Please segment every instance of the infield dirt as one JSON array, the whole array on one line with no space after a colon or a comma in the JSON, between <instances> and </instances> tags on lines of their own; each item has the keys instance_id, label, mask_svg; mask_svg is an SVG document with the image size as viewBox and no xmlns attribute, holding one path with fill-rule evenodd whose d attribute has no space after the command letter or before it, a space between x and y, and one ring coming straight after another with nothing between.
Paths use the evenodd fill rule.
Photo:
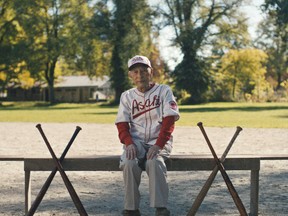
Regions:
<instances>
[{"instance_id":1,"label":"infield dirt","mask_svg":"<svg viewBox=\"0 0 288 216\"><path fill-rule=\"evenodd\" d=\"M61 154L71 137L77 125L82 128L66 157L79 156L83 157L97 155L121 155L122 147L118 140L116 127L111 124L44 123L42 127L57 156ZM108 216L120 215L123 207L123 181L121 172L66 172L80 198L88 214ZM259 215L266 216L281 216L288 215L288 208L287 204L288 196L288 161L262 161L260 173ZM0 123L0 155L7 155L23 157L51 157L47 148L41 136L36 128L36 123ZM231 155L248 154L260 155L273 154L288 154L288 129L276 129L244 128L236 140L227 158ZM17 162L1 161L0 202L0 215L6 216L17 215L24 215L24 177L23 162ZM199 171L197 172L168 172L168 180L170 188L169 207L171 214L177 216L186 215L194 200L211 172ZM35 215L43 216L54 215L78 215L77 211L59 174L57 174ZM197 215L239 215L235 205L219 172L201 206ZM180 127L176 126L174 133L174 142L173 155L188 154L205 154L212 155L198 127L194 126L188 127ZM227 128L207 127L203 124L216 152L220 157L237 128ZM250 171L227 171L247 210L249 213L250 191ZM142 198L141 203L141 212L143 216L154 215L154 209L149 208L148 185L148 177L144 171L140 189ZM33 172L31 176L32 180L32 199L33 201L48 176L50 172Z\"/></svg>"}]
</instances>

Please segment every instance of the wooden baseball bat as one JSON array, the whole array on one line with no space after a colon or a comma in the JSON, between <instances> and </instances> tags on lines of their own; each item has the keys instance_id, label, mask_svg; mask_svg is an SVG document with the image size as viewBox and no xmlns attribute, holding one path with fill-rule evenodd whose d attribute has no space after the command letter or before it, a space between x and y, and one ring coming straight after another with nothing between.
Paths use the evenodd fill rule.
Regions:
<instances>
[{"instance_id":1,"label":"wooden baseball bat","mask_svg":"<svg viewBox=\"0 0 288 216\"><path fill-rule=\"evenodd\" d=\"M200 122L197 124L201 131L208 145L211 152L224 180L230 193L237 208L241 216L248 216L248 215L244 206L239 196L230 179L223 165L220 161L216 154L212 145L204 129L202 122Z\"/></svg>"},{"instance_id":2,"label":"wooden baseball bat","mask_svg":"<svg viewBox=\"0 0 288 216\"><path fill-rule=\"evenodd\" d=\"M42 200L48 189L54 177L57 172L57 167L55 167L52 171L42 187L27 214L27 216L33 216ZM76 137L82 128L78 126L76 126L76 128L69 142L63 152L59 160L60 162L61 163L64 159L70 148ZM40 126L39 126L37 127L42 127Z\"/></svg>"},{"instance_id":3,"label":"wooden baseball bat","mask_svg":"<svg viewBox=\"0 0 288 216\"><path fill-rule=\"evenodd\" d=\"M197 196L188 213L187 216L194 216L198 210L213 182L219 170L217 165L216 165L213 170L209 177L206 181L204 185ZM241 131L242 129L239 125L238 127L237 125L236 130L233 136L225 150L220 160L222 164L225 161L226 157L232 146L237 137Z\"/></svg>"},{"instance_id":4,"label":"wooden baseball bat","mask_svg":"<svg viewBox=\"0 0 288 216\"><path fill-rule=\"evenodd\" d=\"M36 126L43 138L51 155L56 166L60 174L69 193L78 211L81 216L88 216L87 212L86 211L83 206L83 205L76 192L74 188L64 170L61 164L57 158L53 150L44 133L42 129L40 124L36 125Z\"/></svg>"}]
</instances>

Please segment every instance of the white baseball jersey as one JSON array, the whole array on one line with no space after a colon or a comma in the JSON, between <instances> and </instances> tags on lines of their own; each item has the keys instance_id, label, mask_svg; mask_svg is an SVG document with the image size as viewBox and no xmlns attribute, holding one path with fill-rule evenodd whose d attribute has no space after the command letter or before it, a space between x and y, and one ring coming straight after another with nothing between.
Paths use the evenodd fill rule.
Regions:
<instances>
[{"instance_id":1,"label":"white baseball jersey","mask_svg":"<svg viewBox=\"0 0 288 216\"><path fill-rule=\"evenodd\" d=\"M175 116L175 120L179 120L179 112L177 104L172 92L169 86L161 84L155 84L151 89L144 93L137 90L137 88L133 88L122 93L120 100L120 104L116 120L116 123L123 122L130 122L130 133L134 143L142 143L151 145L155 144L158 137L160 131L163 118L167 116ZM168 143L172 144L172 135Z\"/></svg>"}]
</instances>

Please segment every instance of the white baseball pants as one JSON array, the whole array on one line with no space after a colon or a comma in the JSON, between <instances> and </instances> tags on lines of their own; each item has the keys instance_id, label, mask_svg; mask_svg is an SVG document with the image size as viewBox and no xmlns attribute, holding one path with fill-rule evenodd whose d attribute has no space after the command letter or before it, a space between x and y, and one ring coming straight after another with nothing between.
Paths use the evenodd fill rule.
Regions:
<instances>
[{"instance_id":1,"label":"white baseball pants","mask_svg":"<svg viewBox=\"0 0 288 216\"><path fill-rule=\"evenodd\" d=\"M150 203L150 207L167 207L168 196L169 190L167 180L167 171L164 159L170 156L171 149L171 145L166 145L157 157L155 157L151 160L147 160L145 164L145 169L149 178L149 189ZM126 158L126 153L125 148L122 157L121 155L120 167L123 171L124 183L125 196L124 207L127 210L135 210L139 209L140 201L140 196L139 187L141 180L142 169L139 167L138 162L142 159L128 160ZM147 152L150 146L146 145L141 147L137 145L139 153L143 151ZM143 155L142 153L138 155Z\"/></svg>"}]
</instances>

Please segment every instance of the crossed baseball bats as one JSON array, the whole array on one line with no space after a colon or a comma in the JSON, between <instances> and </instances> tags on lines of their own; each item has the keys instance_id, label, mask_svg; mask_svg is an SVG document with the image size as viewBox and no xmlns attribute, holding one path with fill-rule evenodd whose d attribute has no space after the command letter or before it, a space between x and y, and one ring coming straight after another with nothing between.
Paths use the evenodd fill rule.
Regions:
<instances>
[{"instance_id":1,"label":"crossed baseball bats","mask_svg":"<svg viewBox=\"0 0 288 216\"><path fill-rule=\"evenodd\" d=\"M60 174L69 193L72 199L72 200L78 211L81 216L89 216L84 208L82 203L77 194L74 188L65 172L61 163L62 163L77 135L80 131L81 127L77 126L69 142L63 152L59 160L58 159L53 150L40 124L37 124L36 127L39 131L44 140L51 155L53 159L55 166L51 173L42 187L39 193L36 198L27 214L27 216L31 216L35 213L37 209L48 189L57 171L59 171Z\"/></svg>"},{"instance_id":2,"label":"crossed baseball bats","mask_svg":"<svg viewBox=\"0 0 288 216\"><path fill-rule=\"evenodd\" d=\"M241 127L237 126L236 131L234 135L225 150L220 159L218 158L214 149L207 135L202 122L199 122L197 125L200 129L208 145L211 152L216 163L216 165L213 170L209 177L202 188L195 200L187 215L188 216L194 216L199 208L207 193L213 182L218 171L219 169L220 171L222 176L232 197L235 204L241 216L246 216L248 215L244 206L240 198L229 177L223 165L223 163L235 140L241 131L242 129Z\"/></svg>"},{"instance_id":3,"label":"crossed baseball bats","mask_svg":"<svg viewBox=\"0 0 288 216\"><path fill-rule=\"evenodd\" d=\"M214 180L219 169L222 176L232 197L235 204L241 216L248 215L244 206L225 169L223 163L235 140L243 128L237 126L236 131L234 135L225 150L220 159L218 158L216 153L206 133L202 121L197 124L200 129L207 143L215 161L216 165L195 200L187 215L188 216L195 215L206 195ZM57 171L59 172L70 195L80 215L84 216L88 215L81 202L74 188L65 172L61 163L62 163L64 159L81 128L77 126L75 131L66 147L63 152L59 160L55 154L40 124L37 124L36 127L39 131L44 140L51 155L53 159L55 166L51 173L42 187L33 204L28 212L27 216L31 216L35 213L37 209L48 189Z\"/></svg>"}]
</instances>

